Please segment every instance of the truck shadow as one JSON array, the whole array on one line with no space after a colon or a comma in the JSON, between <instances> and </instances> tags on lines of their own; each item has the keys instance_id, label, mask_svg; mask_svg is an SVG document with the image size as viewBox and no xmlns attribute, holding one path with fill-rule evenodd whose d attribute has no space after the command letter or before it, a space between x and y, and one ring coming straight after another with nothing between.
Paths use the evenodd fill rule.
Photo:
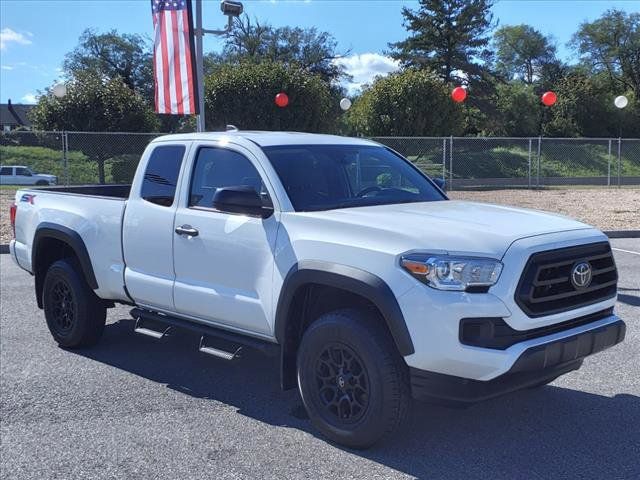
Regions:
<instances>
[{"instance_id":1,"label":"truck shadow","mask_svg":"<svg viewBox=\"0 0 640 480\"><path fill-rule=\"evenodd\" d=\"M520 392L464 410L458 410L416 403L406 424L397 434L371 449L364 451L346 451L419 478L576 478L640 478L640 463L637 458L640 447L640 397L624 394L609 397L553 386ZM157 341L132 333L133 321L126 319L107 325L103 339L99 345L76 353L156 382L188 395L234 406L240 414L271 424L296 428L318 436L306 416L296 391L282 392L279 387L278 360L248 350L241 359L227 362L206 356L197 351L198 338L187 332L178 332L172 337Z\"/></svg>"},{"instance_id":2,"label":"truck shadow","mask_svg":"<svg viewBox=\"0 0 640 480\"><path fill-rule=\"evenodd\" d=\"M618 293L617 301L627 304L631 306L640 306L640 289L636 289L626 288L621 287L617 290L620 292L639 292L637 293Z\"/></svg>"}]
</instances>

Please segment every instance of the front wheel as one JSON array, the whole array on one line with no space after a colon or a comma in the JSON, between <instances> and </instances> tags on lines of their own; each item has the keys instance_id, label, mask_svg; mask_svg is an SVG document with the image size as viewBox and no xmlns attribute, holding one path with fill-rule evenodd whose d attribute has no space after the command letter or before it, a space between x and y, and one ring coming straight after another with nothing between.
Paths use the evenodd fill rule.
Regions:
<instances>
[{"instance_id":1,"label":"front wheel","mask_svg":"<svg viewBox=\"0 0 640 480\"><path fill-rule=\"evenodd\" d=\"M43 289L43 299L44 311L47 325L56 342L62 347L73 348L93 345L99 341L104 329L106 318L106 308L102 302L91 289L80 272L80 266L73 260L67 259L57 261L50 266L46 274Z\"/></svg>"},{"instance_id":2,"label":"front wheel","mask_svg":"<svg viewBox=\"0 0 640 480\"><path fill-rule=\"evenodd\" d=\"M51 184L47 181L43 180L38 180L35 185L38 186L47 186Z\"/></svg>"},{"instance_id":3,"label":"front wheel","mask_svg":"<svg viewBox=\"0 0 640 480\"><path fill-rule=\"evenodd\" d=\"M410 392L407 367L395 347L389 334L381 325L375 315L359 310L346 309L327 313L316 320L305 332L298 351L297 366L298 386L305 407L313 424L329 439L352 448L367 448L397 428L406 416L410 403Z\"/></svg>"}]
</instances>

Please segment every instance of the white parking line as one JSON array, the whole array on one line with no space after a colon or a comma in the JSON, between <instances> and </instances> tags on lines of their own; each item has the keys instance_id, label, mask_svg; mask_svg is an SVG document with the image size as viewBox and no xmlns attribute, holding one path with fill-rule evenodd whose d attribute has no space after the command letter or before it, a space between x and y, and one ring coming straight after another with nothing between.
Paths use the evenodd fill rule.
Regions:
<instances>
[{"instance_id":1,"label":"white parking line","mask_svg":"<svg viewBox=\"0 0 640 480\"><path fill-rule=\"evenodd\" d=\"M612 247L612 250L614 250L622 252L631 254L640 255L640 252L637 252L623 249Z\"/></svg>"}]
</instances>

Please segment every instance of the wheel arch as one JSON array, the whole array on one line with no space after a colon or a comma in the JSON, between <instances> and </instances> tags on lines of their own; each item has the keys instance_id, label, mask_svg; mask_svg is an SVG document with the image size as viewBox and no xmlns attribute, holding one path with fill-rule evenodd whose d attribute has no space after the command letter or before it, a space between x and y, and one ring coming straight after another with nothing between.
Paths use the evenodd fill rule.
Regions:
<instances>
[{"instance_id":1,"label":"wheel arch","mask_svg":"<svg viewBox=\"0 0 640 480\"><path fill-rule=\"evenodd\" d=\"M32 251L32 266L35 277L35 288L38 307L43 309L42 300L42 295L44 280L48 267L55 261L72 255L76 258L81 268L84 279L92 290L98 289L98 285L89 254L84 242L79 234L65 226L48 222L43 222L38 227L34 236Z\"/></svg>"},{"instance_id":2,"label":"wheel arch","mask_svg":"<svg viewBox=\"0 0 640 480\"><path fill-rule=\"evenodd\" d=\"M400 355L405 356L414 353L414 347L401 310L395 296L388 285L376 275L354 267L322 261L301 261L292 267L285 278L277 305L275 321L275 336L281 347L281 380L283 389L293 388L296 383L295 375L297 347L305 327L305 310L308 305L309 287L329 288L333 292L343 292L348 299L361 300L360 305L369 304L375 308L389 332Z\"/></svg>"}]
</instances>

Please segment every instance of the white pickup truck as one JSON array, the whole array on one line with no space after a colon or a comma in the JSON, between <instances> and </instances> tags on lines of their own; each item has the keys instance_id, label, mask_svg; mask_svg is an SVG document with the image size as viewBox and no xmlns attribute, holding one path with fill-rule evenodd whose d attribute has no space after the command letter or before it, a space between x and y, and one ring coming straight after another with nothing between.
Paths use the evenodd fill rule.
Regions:
<instances>
[{"instance_id":1,"label":"white pickup truck","mask_svg":"<svg viewBox=\"0 0 640 480\"><path fill-rule=\"evenodd\" d=\"M58 178L54 175L35 173L30 168L23 166L0 166L0 185L33 185L40 186L57 185Z\"/></svg>"},{"instance_id":2,"label":"white pickup truck","mask_svg":"<svg viewBox=\"0 0 640 480\"><path fill-rule=\"evenodd\" d=\"M142 156L132 186L48 187L18 190L11 214L15 236L9 251L18 265L35 276L35 294L55 341L65 348L85 347L98 341L105 325L106 309L117 303L131 304L136 332L161 339L177 327L201 333L200 351L229 361L245 346L280 354L282 388L298 387L311 421L328 438L351 447L368 447L399 425L413 398L464 405L520 389L539 386L580 367L585 357L623 341L626 324L614 314L618 275L607 236L594 228L562 216L508 207L449 200L441 187L391 149L367 140L313 134L238 131L164 136L153 141Z\"/></svg>"}]
</instances>

